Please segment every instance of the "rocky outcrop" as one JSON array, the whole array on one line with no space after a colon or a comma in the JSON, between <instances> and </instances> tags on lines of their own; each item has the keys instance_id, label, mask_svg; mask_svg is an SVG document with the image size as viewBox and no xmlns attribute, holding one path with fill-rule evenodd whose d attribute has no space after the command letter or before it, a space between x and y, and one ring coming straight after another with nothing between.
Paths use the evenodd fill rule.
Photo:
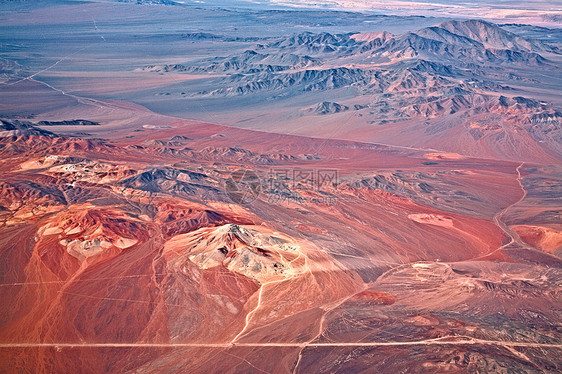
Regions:
<instances>
[{"instance_id":1,"label":"rocky outcrop","mask_svg":"<svg viewBox=\"0 0 562 374\"><path fill-rule=\"evenodd\" d=\"M262 227L229 224L213 228L203 228L190 233L174 237L165 244L165 251L183 252L186 258L203 269L224 266L229 270L257 280L263 282L294 276L303 270L297 267L302 264L298 260L302 255L299 244L293 239L271 231Z\"/></svg>"},{"instance_id":2,"label":"rocky outcrop","mask_svg":"<svg viewBox=\"0 0 562 374\"><path fill-rule=\"evenodd\" d=\"M324 101L308 109L307 108L307 112L319 115L323 115L337 113L349 110L348 106L333 102Z\"/></svg>"},{"instance_id":3,"label":"rocky outcrop","mask_svg":"<svg viewBox=\"0 0 562 374\"><path fill-rule=\"evenodd\" d=\"M100 124L96 122L85 120L79 119L75 119L77 120L54 121L41 121L37 123L37 126L99 126Z\"/></svg>"},{"instance_id":4,"label":"rocky outcrop","mask_svg":"<svg viewBox=\"0 0 562 374\"><path fill-rule=\"evenodd\" d=\"M51 138L58 137L55 133L45 130L41 129L34 124L28 121L12 120L0 120L0 138L9 137L30 136L30 135L47 137Z\"/></svg>"}]
</instances>

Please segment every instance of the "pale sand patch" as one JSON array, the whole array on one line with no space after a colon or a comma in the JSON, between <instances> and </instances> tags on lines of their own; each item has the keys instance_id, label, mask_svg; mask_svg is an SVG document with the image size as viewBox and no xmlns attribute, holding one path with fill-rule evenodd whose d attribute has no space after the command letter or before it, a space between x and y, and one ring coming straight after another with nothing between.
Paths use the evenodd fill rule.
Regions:
<instances>
[{"instance_id":1,"label":"pale sand patch","mask_svg":"<svg viewBox=\"0 0 562 374\"><path fill-rule=\"evenodd\" d=\"M436 153L430 153L424 154L424 157L431 160L456 160L463 159L466 157L465 156L455 153L434 152Z\"/></svg>"},{"instance_id":2,"label":"pale sand patch","mask_svg":"<svg viewBox=\"0 0 562 374\"><path fill-rule=\"evenodd\" d=\"M66 235L72 235L80 233L83 231L81 227L80 226L76 226L78 227L70 228L66 229L65 232Z\"/></svg>"},{"instance_id":3,"label":"pale sand patch","mask_svg":"<svg viewBox=\"0 0 562 374\"><path fill-rule=\"evenodd\" d=\"M121 249L125 249L130 247L136 244L138 241L137 239L121 238L114 242L114 244L115 246Z\"/></svg>"},{"instance_id":4,"label":"pale sand patch","mask_svg":"<svg viewBox=\"0 0 562 374\"><path fill-rule=\"evenodd\" d=\"M43 233L44 236L50 235L54 235L57 234L62 233L63 230L59 227L48 227L50 228L46 228Z\"/></svg>"},{"instance_id":5,"label":"pale sand patch","mask_svg":"<svg viewBox=\"0 0 562 374\"><path fill-rule=\"evenodd\" d=\"M417 214L408 214L408 218L416 222L425 224L429 224L444 227L450 227L450 228L454 227L453 221L451 218L434 214L430 214L421 213Z\"/></svg>"},{"instance_id":6,"label":"pale sand patch","mask_svg":"<svg viewBox=\"0 0 562 374\"><path fill-rule=\"evenodd\" d=\"M38 232L36 233L40 236L43 236L59 234L63 231L56 223L52 222L51 222L39 228Z\"/></svg>"},{"instance_id":7,"label":"pale sand patch","mask_svg":"<svg viewBox=\"0 0 562 374\"><path fill-rule=\"evenodd\" d=\"M416 263L412 264L412 267L415 268L430 268L431 266L430 264L424 263Z\"/></svg>"}]
</instances>

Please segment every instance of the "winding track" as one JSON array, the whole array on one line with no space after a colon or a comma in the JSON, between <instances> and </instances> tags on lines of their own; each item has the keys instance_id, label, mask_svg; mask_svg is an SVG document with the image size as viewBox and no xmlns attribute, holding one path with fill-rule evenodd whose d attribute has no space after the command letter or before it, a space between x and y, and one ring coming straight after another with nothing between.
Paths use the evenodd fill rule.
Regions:
<instances>
[{"instance_id":1,"label":"winding track","mask_svg":"<svg viewBox=\"0 0 562 374\"><path fill-rule=\"evenodd\" d=\"M524 200L527 195L527 192L523 185L521 180L522 178L520 170L523 166L525 162L521 162L516 169L517 175L517 180L523 193L520 199L505 208L494 216L493 219L494 223L510 238L509 242L501 246L499 249L505 248L514 243L516 243L523 247L527 248L528 246L524 243L522 241L519 236L504 223L502 219L506 212L514 206L518 204Z\"/></svg>"},{"instance_id":2,"label":"winding track","mask_svg":"<svg viewBox=\"0 0 562 374\"><path fill-rule=\"evenodd\" d=\"M515 232L507 225L503 221L503 217L511 208L520 203L525 199L528 193L522 182L521 169L524 166L525 162L521 162L516 169L517 175L516 179L522 191L522 196L518 200L504 208L493 217L494 224L499 227L510 240L510 241L502 245L495 250L487 254L479 256L471 260L483 260L495 253L508 247L515 243L521 248L530 251L541 254L542 255L551 257L558 261L560 258L532 247L521 240L518 234Z\"/></svg>"}]
</instances>

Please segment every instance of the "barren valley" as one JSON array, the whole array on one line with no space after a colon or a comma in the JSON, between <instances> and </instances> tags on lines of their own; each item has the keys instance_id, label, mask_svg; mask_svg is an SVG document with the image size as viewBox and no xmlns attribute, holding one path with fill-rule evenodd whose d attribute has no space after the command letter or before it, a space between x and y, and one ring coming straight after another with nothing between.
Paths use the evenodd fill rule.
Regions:
<instances>
[{"instance_id":1,"label":"barren valley","mask_svg":"<svg viewBox=\"0 0 562 374\"><path fill-rule=\"evenodd\" d=\"M262 4L183 3L164 1L56 1L48 4L15 1L0 4L0 360L0 372L12 373L513 373L554 373L562 370L561 318L562 257L562 108L561 90L562 32L556 25L501 23L449 14L420 16L266 6Z\"/></svg>"}]
</instances>

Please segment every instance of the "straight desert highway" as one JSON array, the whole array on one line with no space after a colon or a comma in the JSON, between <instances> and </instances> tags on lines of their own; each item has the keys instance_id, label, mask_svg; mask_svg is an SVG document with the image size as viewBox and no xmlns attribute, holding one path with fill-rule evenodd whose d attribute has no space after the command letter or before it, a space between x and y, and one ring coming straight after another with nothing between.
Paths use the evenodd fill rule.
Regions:
<instances>
[{"instance_id":1,"label":"straight desert highway","mask_svg":"<svg viewBox=\"0 0 562 374\"><path fill-rule=\"evenodd\" d=\"M0 373L270 373L312 374L321 373L558 373L562 371L562 5L561 1L418 1L184 0L9 0L0 2Z\"/></svg>"}]
</instances>

